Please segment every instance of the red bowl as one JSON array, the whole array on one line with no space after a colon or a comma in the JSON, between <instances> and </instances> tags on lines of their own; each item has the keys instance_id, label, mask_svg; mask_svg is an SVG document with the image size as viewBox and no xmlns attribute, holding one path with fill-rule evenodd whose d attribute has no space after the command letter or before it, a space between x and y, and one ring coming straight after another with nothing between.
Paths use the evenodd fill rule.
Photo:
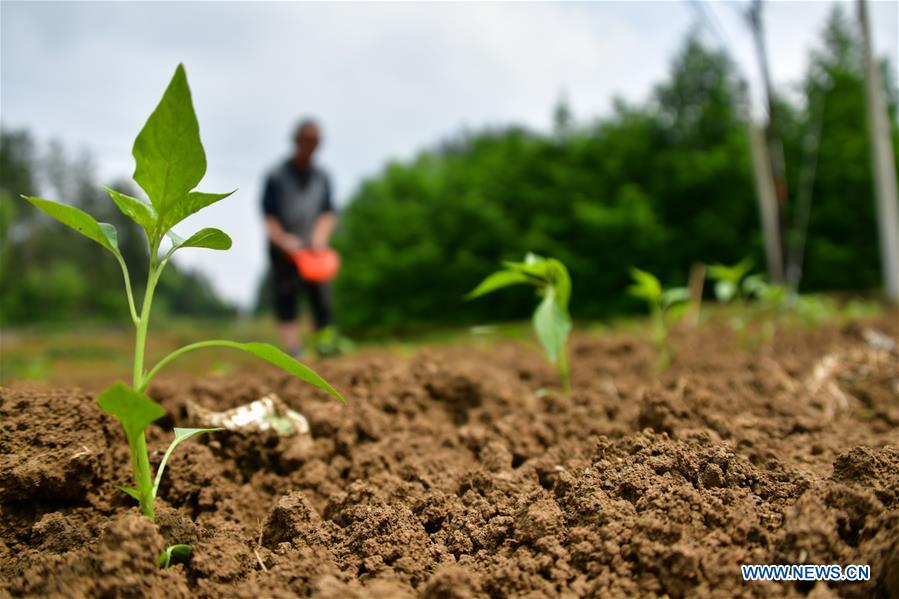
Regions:
<instances>
[{"instance_id":1,"label":"red bowl","mask_svg":"<svg viewBox=\"0 0 899 599\"><path fill-rule=\"evenodd\" d=\"M307 249L297 251L293 255L293 259L296 265L301 278L307 281L315 283L323 283L331 280L337 275L340 264L340 259L338 254L332 249L317 250Z\"/></svg>"}]
</instances>

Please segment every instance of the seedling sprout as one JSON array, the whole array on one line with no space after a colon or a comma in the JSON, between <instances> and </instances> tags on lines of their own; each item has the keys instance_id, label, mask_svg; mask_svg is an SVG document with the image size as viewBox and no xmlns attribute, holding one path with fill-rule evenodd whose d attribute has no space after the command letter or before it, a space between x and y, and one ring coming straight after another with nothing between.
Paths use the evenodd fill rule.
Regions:
<instances>
[{"instance_id":1,"label":"seedling sprout","mask_svg":"<svg viewBox=\"0 0 899 599\"><path fill-rule=\"evenodd\" d=\"M232 243L228 234L216 228L204 228L186 237L177 234L171 229L189 216L234 193L207 193L194 190L206 173L206 160L184 67L179 65L161 100L136 138L132 151L136 165L133 178L149 197L149 202L106 188L111 199L121 211L145 230L150 259L144 298L139 307L135 302L128 267L118 247L116 228L111 224L97 222L92 216L74 207L36 197L22 197L50 216L96 242L111 252L121 267L130 315L136 331L131 386L117 382L101 393L97 400L99 407L122 423L131 453L134 486L117 487L139 502L142 512L152 520L155 514L155 500L167 461L178 444L200 434L222 429L178 428L154 475L151 471L145 431L150 424L165 414L164 408L145 394L150 383L162 368L184 353L206 347L226 347L250 353L325 391L343 402L341 394L312 370L271 345L263 343L241 343L224 340L203 341L182 347L163 358L148 371L145 367L145 351L154 292L163 270L175 252L187 248L228 250ZM173 558L186 558L190 548L175 544L160 556L160 565L168 565ZM159 255L165 237L169 239L167 251Z\"/></svg>"},{"instance_id":2,"label":"seedling sprout","mask_svg":"<svg viewBox=\"0 0 899 599\"><path fill-rule=\"evenodd\" d=\"M685 287L677 287L664 289L656 276L633 266L629 271L635 283L628 288L630 294L645 301L650 311L651 316L652 336L658 355L658 367L663 370L670 362L673 352L668 341L668 322L680 314L674 314L671 309L690 300L689 290Z\"/></svg>"},{"instance_id":3,"label":"seedling sprout","mask_svg":"<svg viewBox=\"0 0 899 599\"><path fill-rule=\"evenodd\" d=\"M533 314L532 321L535 332L543 348L546 358L557 368L565 391L570 392L569 367L567 352L567 340L572 327L568 306L571 294L571 280L566 267L561 261L551 258L545 258L529 252L523 262L503 262L505 268L488 276L472 291L466 295L466 299L473 299L505 287L518 284L528 284L535 285L542 300Z\"/></svg>"}]
</instances>

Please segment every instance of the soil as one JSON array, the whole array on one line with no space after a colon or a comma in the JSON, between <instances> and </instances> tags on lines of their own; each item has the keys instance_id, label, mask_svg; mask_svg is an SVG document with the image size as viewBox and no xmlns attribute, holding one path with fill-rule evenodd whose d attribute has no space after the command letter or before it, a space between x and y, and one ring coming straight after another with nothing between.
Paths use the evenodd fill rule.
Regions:
<instances>
[{"instance_id":1,"label":"soil","mask_svg":"<svg viewBox=\"0 0 899 599\"><path fill-rule=\"evenodd\" d=\"M746 348L726 325L709 325L675 334L676 357L667 371L656 373L653 348L637 333L579 334L572 341L573 393L566 397L534 345L506 342L485 346L427 348L411 358L372 352L315 364L316 369L349 397L346 408L299 381L265 369L224 377L161 379L149 391L169 412L148 431L152 461L158 462L175 426L190 426L188 402L216 410L232 408L273 392L308 418L313 438L221 432L184 443L170 461L160 491L156 522L148 521L114 484L130 484L130 465L123 433L95 404L91 393L76 389L39 389L20 383L0 390L0 596L83 597L413 597L459 599L479 597L899 597L899 352L872 341L871 329L899 338L899 314L822 329L781 329L774 338ZM869 582L744 583L738 565L754 563L870 564ZM189 561L160 571L154 562L161 549L176 542L193 546Z\"/></svg>"}]
</instances>

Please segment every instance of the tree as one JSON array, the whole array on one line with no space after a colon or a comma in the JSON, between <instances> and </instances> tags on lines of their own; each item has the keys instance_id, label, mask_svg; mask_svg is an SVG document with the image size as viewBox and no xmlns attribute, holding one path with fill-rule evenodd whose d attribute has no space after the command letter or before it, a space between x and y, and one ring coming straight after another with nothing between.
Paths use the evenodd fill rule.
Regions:
<instances>
[{"instance_id":1,"label":"tree","mask_svg":"<svg viewBox=\"0 0 899 599\"><path fill-rule=\"evenodd\" d=\"M864 74L859 34L842 9L837 6L830 16L822 35L822 45L813 52L804 83L806 102L804 125L806 129L814 126L813 119L821 118L821 136L809 223L803 288L809 290L832 289L871 289L879 286L880 274L873 196L873 187L867 125L865 118ZM895 115L895 87L890 85L891 114Z\"/></svg>"},{"instance_id":2,"label":"tree","mask_svg":"<svg viewBox=\"0 0 899 599\"><path fill-rule=\"evenodd\" d=\"M86 152L72 159L62 144L51 142L45 154L41 155L27 131L1 131L0 135L0 277L4 282L0 292L0 322L6 325L39 322L68 322L127 318L128 310L120 292L121 274L116 264L106 259L103 248L88 241L59 234L58 225L40 212L21 208L19 194L39 195L42 191L37 182L43 180L49 183L48 195L64 200L97 216L99 220L116 225L120 250L130 265L146 264L148 260L140 229L117 209L97 181L91 158ZM169 313L196 316L222 316L233 313L233 308L216 296L209 282L201 274L182 270L172 263L155 292L160 305ZM114 187L132 195L138 193L128 182ZM134 278L135 292L141 293L142 281Z\"/></svg>"},{"instance_id":3,"label":"tree","mask_svg":"<svg viewBox=\"0 0 899 599\"><path fill-rule=\"evenodd\" d=\"M407 164L392 163L377 177L363 184L346 210L335 243L343 254L344 268L336 288L337 310L345 326L471 321L527 317L532 301L526 292L508 295L505 303L460 303L460 293L493 269L499 260L518 260L528 251L559 258L568 266L575 285L571 308L576 317L597 317L638 306L620 292L629 282L627 267L636 263L669 280L685 280L690 263L696 260L738 260L759 247L744 125L739 118L740 87L731 62L690 37L673 63L671 79L660 85L646 106L629 106L619 101L612 117L584 127L566 120L563 136L558 128L546 135L517 128L490 130L456 138L423 153Z\"/></svg>"}]
</instances>

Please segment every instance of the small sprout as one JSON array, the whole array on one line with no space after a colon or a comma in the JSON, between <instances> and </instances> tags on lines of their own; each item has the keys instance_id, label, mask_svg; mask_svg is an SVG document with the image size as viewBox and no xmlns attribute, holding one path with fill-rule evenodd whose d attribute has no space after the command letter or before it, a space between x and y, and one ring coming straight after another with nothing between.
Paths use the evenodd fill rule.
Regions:
<instances>
[{"instance_id":1,"label":"small sprout","mask_svg":"<svg viewBox=\"0 0 899 599\"><path fill-rule=\"evenodd\" d=\"M352 340L347 337L343 336L335 326L331 325L308 335L304 341L306 347L314 347L317 354L321 357L333 357L345 354L354 349L354 344Z\"/></svg>"},{"instance_id":2,"label":"small sprout","mask_svg":"<svg viewBox=\"0 0 899 599\"><path fill-rule=\"evenodd\" d=\"M761 327L762 338L771 340L776 334L781 316L788 310L798 310L800 303L796 297L790 293L786 286L768 282L764 274L753 274L746 277L741 285L745 297L755 299L756 312L766 318Z\"/></svg>"},{"instance_id":3,"label":"small sprout","mask_svg":"<svg viewBox=\"0 0 899 599\"><path fill-rule=\"evenodd\" d=\"M741 284L748 273L752 270L753 262L749 257L732 266L728 266L721 264L712 265L708 267L708 277L717 282L714 288L716 297L720 303L727 304L734 300L742 301L744 296Z\"/></svg>"},{"instance_id":4,"label":"small sprout","mask_svg":"<svg viewBox=\"0 0 899 599\"><path fill-rule=\"evenodd\" d=\"M732 266L718 265L710 266L708 270L709 277L716 281L715 292L718 301L723 304L735 302L738 304L738 314L730 320L732 328L739 333L743 345L753 345L759 340L748 331L752 316L747 300L754 300L755 312L768 315L769 319L761 324L762 338L772 338L776 332L776 322L769 317L787 308L794 300L785 286L768 282L763 274L750 274L753 264L748 258ZM797 309L801 302L796 302Z\"/></svg>"},{"instance_id":5,"label":"small sprout","mask_svg":"<svg viewBox=\"0 0 899 599\"><path fill-rule=\"evenodd\" d=\"M731 320L731 327L743 336L748 323L748 318L746 304L747 293L746 280L744 280L752 269L754 263L749 257L734 265L730 266L719 264L709 266L707 273L712 280L716 281L714 289L717 300L722 304L729 304L735 301L738 305L738 315ZM750 281L750 288L754 285Z\"/></svg>"},{"instance_id":6,"label":"small sprout","mask_svg":"<svg viewBox=\"0 0 899 599\"><path fill-rule=\"evenodd\" d=\"M567 340L572 328L571 320L568 309L572 286L570 277L564 263L552 258L544 258L529 252L523 262L503 262L505 268L490 275L485 279L472 291L466 295L466 299L473 299L505 287L518 284L535 284L542 299L533 315L532 322L537 336L543 348L546 358L557 368L565 391L570 392L570 381L567 351Z\"/></svg>"},{"instance_id":7,"label":"small sprout","mask_svg":"<svg viewBox=\"0 0 899 599\"><path fill-rule=\"evenodd\" d=\"M759 303L761 308L767 310L776 310L786 306L789 296L788 290L785 285L771 283L767 281L764 275L760 274L753 274L746 277L742 283L742 288L744 295L748 298L755 298Z\"/></svg>"},{"instance_id":8,"label":"small sprout","mask_svg":"<svg viewBox=\"0 0 899 599\"><path fill-rule=\"evenodd\" d=\"M166 413L163 407L145 395L147 388L160 369L185 352L208 347L225 347L245 351L272 364L344 401L339 392L309 368L271 345L262 343L240 343L223 340L202 341L185 346L164 357L148 371L144 366L144 356L154 291L165 266L175 252L187 248L226 250L231 247L231 239L224 231L207 227L184 238L171 229L193 214L233 193L207 193L194 190L206 173L206 160L184 68L179 65L161 100L136 138L132 151L136 164L134 179L147 194L149 201L132 197L112 189L105 189L121 212L144 228L149 248L149 266L144 298L139 310L134 300L129 272L118 246L116 228L110 224L97 222L92 216L74 207L40 198L22 196L26 200L50 216L98 243L111 252L121 267L130 314L136 330L132 385L116 383L101 393L97 400L99 407L122 423L131 453L134 486L118 488L139 502L143 513L153 520L155 499L166 463L177 445L197 435L221 429L174 429L175 437L153 476L150 468L145 429ZM185 553L190 547L175 544L164 552L165 564ZM161 244L168 237L169 249L160 255Z\"/></svg>"},{"instance_id":9,"label":"small sprout","mask_svg":"<svg viewBox=\"0 0 899 599\"><path fill-rule=\"evenodd\" d=\"M671 309L677 306L686 304L690 298L689 290L685 287L679 287L664 289L657 276L632 266L629 271L635 283L628 287L629 294L645 301L650 310L652 327L652 338L658 354L658 369L665 369L670 362L673 355L673 351L668 342L669 321L678 318L683 312Z\"/></svg>"},{"instance_id":10,"label":"small sprout","mask_svg":"<svg viewBox=\"0 0 899 599\"><path fill-rule=\"evenodd\" d=\"M189 558L191 551L191 547L186 544L176 544L168 547L160 553L157 559L157 564L160 569L164 569L177 563L186 563Z\"/></svg>"}]
</instances>

